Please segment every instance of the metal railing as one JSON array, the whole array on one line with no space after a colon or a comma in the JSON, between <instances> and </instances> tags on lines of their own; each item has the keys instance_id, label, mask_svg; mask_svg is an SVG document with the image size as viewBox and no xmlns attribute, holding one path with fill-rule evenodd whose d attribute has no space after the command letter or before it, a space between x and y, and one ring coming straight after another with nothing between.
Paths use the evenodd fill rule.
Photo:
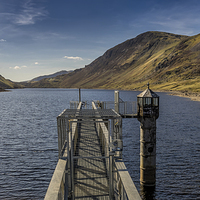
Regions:
<instances>
[{"instance_id":1,"label":"metal railing","mask_svg":"<svg viewBox=\"0 0 200 200\"><path fill-rule=\"evenodd\" d=\"M66 191L66 176L67 178L66 170L67 160L65 160L59 159L55 170L50 183L44 199L45 200L63 200L65 199Z\"/></svg>"},{"instance_id":2,"label":"metal railing","mask_svg":"<svg viewBox=\"0 0 200 200\"><path fill-rule=\"evenodd\" d=\"M133 182L127 169L124 163L120 158L119 160L115 160L114 165L114 192L115 200L141 200L141 198L134 183Z\"/></svg>"},{"instance_id":3,"label":"metal railing","mask_svg":"<svg viewBox=\"0 0 200 200\"><path fill-rule=\"evenodd\" d=\"M110 199L121 200L141 200L138 192L123 162L120 158L121 158L121 154L116 154L116 152L111 150L114 148L110 146L112 141L118 137L122 137L119 135L121 134L120 127L116 125L116 121L112 121L113 119L104 121L103 119L97 118L95 123L98 136L101 144L102 154L106 161L105 165L106 165L107 174L109 179L109 191ZM68 199L68 194L71 188L71 184L69 180L72 178L73 171L69 171L70 157L69 149L75 151L76 145L78 138L78 128L81 121L73 120L66 119L63 115L64 111L57 117L58 123L58 139L59 155L59 159L55 170L48 188L45 198L45 200L63 200ZM77 111L81 109L83 103L79 103ZM70 135L71 139L65 138L70 136L66 132L70 130L71 137ZM98 111L98 110L93 102L92 107ZM66 148L66 143L70 141L71 144ZM114 136L115 134L120 136Z\"/></svg>"},{"instance_id":4,"label":"metal railing","mask_svg":"<svg viewBox=\"0 0 200 200\"><path fill-rule=\"evenodd\" d=\"M67 131L66 133L67 127L67 123L66 119L62 117L62 116L65 111L65 110L57 117L58 133L58 153L59 159L55 170L48 188L45 196L44 200L63 200L67 199L68 193L68 179L69 173L66 171L68 163L68 157L65 144L66 145L67 139L66 141ZM73 140L76 142L77 141L77 137L78 127L77 123L73 123L71 128ZM77 110L81 109L81 103L78 104Z\"/></svg>"},{"instance_id":5,"label":"metal railing","mask_svg":"<svg viewBox=\"0 0 200 200\"><path fill-rule=\"evenodd\" d=\"M118 113L123 116L126 115L136 115L137 113L137 107L136 102L127 101L116 103L112 101L105 101L100 102L96 101L95 104L98 107L96 108L109 109L113 109L120 112Z\"/></svg>"},{"instance_id":6,"label":"metal railing","mask_svg":"<svg viewBox=\"0 0 200 200\"><path fill-rule=\"evenodd\" d=\"M112 149L110 145L113 139L114 132L112 129L114 127L111 127L111 131L110 130L110 126L112 126L114 123L114 119L111 120L111 123L109 120L97 119L95 120L98 122L100 122L96 124L97 132L99 138L102 151L102 155L110 159L106 159L105 162L106 169L109 182L109 195L110 199L114 199L114 189L113 184L114 186L113 172L113 168L114 154L112 154L111 149ZM92 102L92 108L98 111L96 107L94 102Z\"/></svg>"},{"instance_id":7,"label":"metal railing","mask_svg":"<svg viewBox=\"0 0 200 200\"><path fill-rule=\"evenodd\" d=\"M77 109L79 105L79 101L70 101L70 109Z\"/></svg>"},{"instance_id":8,"label":"metal railing","mask_svg":"<svg viewBox=\"0 0 200 200\"><path fill-rule=\"evenodd\" d=\"M110 166L111 163L106 162L106 167L109 174L112 174L110 178L111 180L112 178L112 182L109 187L112 187L112 192L111 196L113 195L115 200L141 200L141 198L136 188L124 163L121 158L121 154L116 154L120 152L115 152L115 158L118 158L112 160L113 164L114 165ZM109 142L113 139L109 139L110 135L107 127L103 120L99 119L97 120L102 122L98 123L97 130L102 148L102 152L105 156L109 156L110 151L109 148ZM96 106L96 102L91 105L93 105L93 109L97 109ZM114 173L110 173L110 170L114 171L112 172ZM110 105L112 104L108 104L106 105Z\"/></svg>"},{"instance_id":9,"label":"metal railing","mask_svg":"<svg viewBox=\"0 0 200 200\"><path fill-rule=\"evenodd\" d=\"M79 101L70 101L70 109L77 109L79 105L80 102ZM92 108L91 103L90 105L87 101L83 101L83 102L80 103L82 103L81 106L82 109L91 109Z\"/></svg>"}]
</instances>

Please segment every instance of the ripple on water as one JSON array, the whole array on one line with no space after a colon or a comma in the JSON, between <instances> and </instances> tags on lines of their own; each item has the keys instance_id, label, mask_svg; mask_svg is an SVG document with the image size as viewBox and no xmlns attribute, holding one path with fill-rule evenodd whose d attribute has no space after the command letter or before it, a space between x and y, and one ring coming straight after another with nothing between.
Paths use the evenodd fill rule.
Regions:
<instances>
[{"instance_id":1,"label":"ripple on water","mask_svg":"<svg viewBox=\"0 0 200 200\"><path fill-rule=\"evenodd\" d=\"M69 101L74 101L78 99L78 91L67 89L26 89L22 90L13 90L7 93L0 93L1 108L0 123L0 139L1 143L0 148L0 160L1 164L0 171L0 195L1 199L12 200L43 199L54 170L56 166L58 157L57 144L57 136L56 117L69 105ZM156 187L150 196L143 196L143 199L160 199L164 200L173 199L179 200L200 199L200 147L200 125L198 122L200 118L200 102L193 102L187 99L173 96L169 96L164 93L159 93L160 97L160 116L157 121L157 164ZM124 142L123 157L128 170L138 190L140 190L139 179L139 165L140 167L139 152L140 143L139 122L135 119L123 119L123 138ZM113 101L113 91L105 90L82 90L82 99L87 100ZM124 100L136 100L137 92L121 91L119 96Z\"/></svg>"}]
</instances>

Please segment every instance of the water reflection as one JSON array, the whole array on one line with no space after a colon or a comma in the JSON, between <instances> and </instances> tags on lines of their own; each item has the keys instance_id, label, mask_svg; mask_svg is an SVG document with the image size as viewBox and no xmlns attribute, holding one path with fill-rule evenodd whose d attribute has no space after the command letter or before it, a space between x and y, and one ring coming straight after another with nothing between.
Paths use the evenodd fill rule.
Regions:
<instances>
[{"instance_id":1,"label":"water reflection","mask_svg":"<svg viewBox=\"0 0 200 200\"><path fill-rule=\"evenodd\" d=\"M145 200L156 200L155 195L155 186L148 187L146 186L142 186L141 184L140 189L140 194L142 199Z\"/></svg>"}]
</instances>

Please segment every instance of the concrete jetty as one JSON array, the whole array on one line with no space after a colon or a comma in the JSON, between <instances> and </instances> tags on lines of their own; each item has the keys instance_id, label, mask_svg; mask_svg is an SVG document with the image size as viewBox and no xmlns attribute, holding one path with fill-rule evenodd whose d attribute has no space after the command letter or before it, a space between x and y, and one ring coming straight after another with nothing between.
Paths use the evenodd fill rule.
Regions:
<instances>
[{"instance_id":1,"label":"concrete jetty","mask_svg":"<svg viewBox=\"0 0 200 200\"><path fill-rule=\"evenodd\" d=\"M141 123L141 152L140 181L142 186L155 186L155 170L156 132L156 127L155 122L159 114L159 97L149 89L149 84L147 89L137 97L137 110L133 111L134 103L127 103L120 99L118 91L115 92L115 103L94 101L90 109L84 107L85 104L81 102L81 98L79 96L79 102L72 102L73 108L64 110L57 118L58 136L58 162L45 196L45 200L69 200L82 199L87 200L91 199L99 200L103 199L118 200L142 200L130 176L122 159L123 144L122 135L122 117L128 117L137 118ZM114 109L108 108L112 105ZM148 121L148 126L146 125Z\"/></svg>"}]
</instances>

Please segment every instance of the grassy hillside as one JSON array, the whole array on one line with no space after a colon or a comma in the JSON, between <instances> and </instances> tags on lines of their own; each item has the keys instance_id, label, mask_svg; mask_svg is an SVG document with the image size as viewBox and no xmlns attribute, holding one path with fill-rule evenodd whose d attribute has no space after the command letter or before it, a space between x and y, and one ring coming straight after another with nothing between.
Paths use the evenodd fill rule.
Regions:
<instances>
[{"instance_id":1,"label":"grassy hillside","mask_svg":"<svg viewBox=\"0 0 200 200\"><path fill-rule=\"evenodd\" d=\"M200 35L193 36L191 37L160 32L146 32L132 39L126 41L110 49L98 58L84 68L76 70L69 74L57 77L53 79L44 79L43 82L39 82L32 85L34 87L56 87L79 88L77 87L86 88L106 88L136 90L142 89L146 87L146 83L149 82L152 89L161 90L167 90L200 92Z\"/></svg>"},{"instance_id":2,"label":"grassy hillside","mask_svg":"<svg viewBox=\"0 0 200 200\"><path fill-rule=\"evenodd\" d=\"M16 87L16 85L12 82L11 81L6 79L2 76L0 74L0 91L3 91L5 89L11 89Z\"/></svg>"},{"instance_id":3,"label":"grassy hillside","mask_svg":"<svg viewBox=\"0 0 200 200\"><path fill-rule=\"evenodd\" d=\"M69 71L63 70L49 75L45 75L41 76L35 78L30 81L27 82L31 82L40 81L43 79L49 78L53 78L64 74L67 74L73 71Z\"/></svg>"}]
</instances>

